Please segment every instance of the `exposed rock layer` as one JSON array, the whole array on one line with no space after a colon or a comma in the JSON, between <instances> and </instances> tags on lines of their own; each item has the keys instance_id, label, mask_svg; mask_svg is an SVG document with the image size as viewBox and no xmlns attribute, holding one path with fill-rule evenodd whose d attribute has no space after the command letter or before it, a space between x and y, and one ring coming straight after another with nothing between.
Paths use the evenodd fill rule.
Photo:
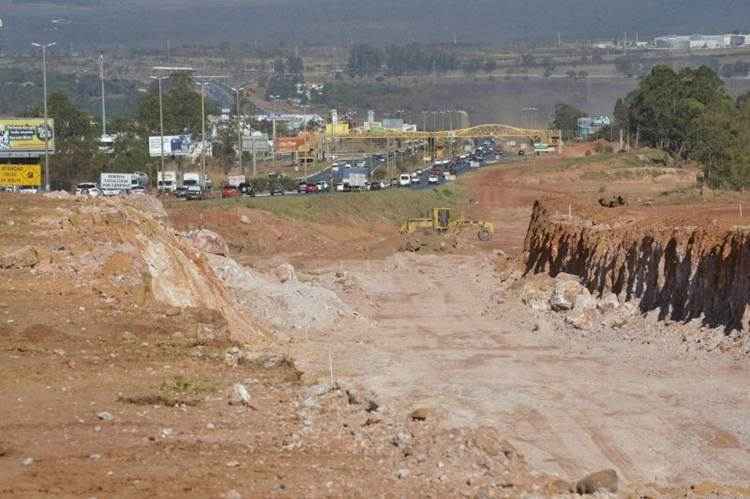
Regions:
<instances>
[{"instance_id":1,"label":"exposed rock layer","mask_svg":"<svg viewBox=\"0 0 750 499\"><path fill-rule=\"evenodd\" d=\"M554 276L561 272L577 275L591 292L601 295L610 290L625 300L637 300L644 311L659 309L661 318L683 321L701 318L712 327L723 325L730 329L745 329L748 325L747 306L750 301L750 235L739 228L719 233L709 227L669 227L644 225L633 222L617 225L584 223L580 220L554 216L539 202L535 202L525 241L526 274L544 272Z\"/></svg>"}]
</instances>

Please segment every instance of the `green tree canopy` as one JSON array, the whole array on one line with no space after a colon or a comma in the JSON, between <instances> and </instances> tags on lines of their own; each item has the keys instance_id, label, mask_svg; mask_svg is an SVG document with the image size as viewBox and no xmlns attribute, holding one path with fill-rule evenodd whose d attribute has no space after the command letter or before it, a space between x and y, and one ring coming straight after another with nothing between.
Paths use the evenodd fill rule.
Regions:
<instances>
[{"instance_id":1,"label":"green tree canopy","mask_svg":"<svg viewBox=\"0 0 750 499\"><path fill-rule=\"evenodd\" d=\"M638 132L643 143L659 147L686 157L694 140L693 130L706 109L720 107L732 103L720 78L709 68L705 66L696 69L686 68L678 72L667 66L656 66L647 77L642 80L638 88L626 98L628 107L627 120L632 133Z\"/></svg>"},{"instance_id":2,"label":"green tree canopy","mask_svg":"<svg viewBox=\"0 0 750 499\"><path fill-rule=\"evenodd\" d=\"M177 73L162 82L164 125L164 135L172 135L186 133L200 134L201 129L201 98L200 89L194 83L192 76L182 73ZM154 81L149 89L148 93L144 96L139 107L139 116L149 132L154 135L160 131L158 82ZM206 96L206 114L216 111L216 105Z\"/></svg>"},{"instance_id":3,"label":"green tree canopy","mask_svg":"<svg viewBox=\"0 0 750 499\"><path fill-rule=\"evenodd\" d=\"M50 160L50 176L51 182L55 188L68 188L76 183L86 180L96 181L103 162L102 156L98 149L98 130L91 116L81 111L73 105L68 96L62 93L56 92L48 95L48 115L55 120L55 153ZM42 115L41 110L37 110L36 115Z\"/></svg>"},{"instance_id":4,"label":"green tree canopy","mask_svg":"<svg viewBox=\"0 0 750 499\"><path fill-rule=\"evenodd\" d=\"M558 103L555 107L555 112L553 122L552 124L553 128L559 129L565 131L574 131L577 127L577 122L579 118L586 116L584 112L575 107L565 103Z\"/></svg>"}]
</instances>

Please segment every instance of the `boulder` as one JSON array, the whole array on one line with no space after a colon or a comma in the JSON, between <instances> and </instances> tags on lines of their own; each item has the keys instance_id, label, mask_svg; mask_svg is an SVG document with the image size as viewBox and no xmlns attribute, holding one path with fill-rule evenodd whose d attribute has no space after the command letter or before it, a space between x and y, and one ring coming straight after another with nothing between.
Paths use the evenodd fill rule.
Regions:
<instances>
[{"instance_id":1,"label":"boulder","mask_svg":"<svg viewBox=\"0 0 750 499\"><path fill-rule=\"evenodd\" d=\"M570 279L567 274L560 274L556 279L555 285L549 300L550 307L555 311L563 311L574 310L576 303L576 297L583 293L584 288L576 278Z\"/></svg>"},{"instance_id":2,"label":"boulder","mask_svg":"<svg viewBox=\"0 0 750 499\"><path fill-rule=\"evenodd\" d=\"M274 271L275 275L279 281L279 282L284 283L297 280L295 269L291 264L286 263L278 266Z\"/></svg>"},{"instance_id":3,"label":"boulder","mask_svg":"<svg viewBox=\"0 0 750 499\"><path fill-rule=\"evenodd\" d=\"M38 251L33 247L29 246L26 246L6 254L0 257L0 269L9 269L13 268L17 269L32 268L40 262Z\"/></svg>"},{"instance_id":4,"label":"boulder","mask_svg":"<svg viewBox=\"0 0 750 499\"><path fill-rule=\"evenodd\" d=\"M427 420L431 413L430 409L422 407L418 408L411 412L410 419L414 421L423 421Z\"/></svg>"},{"instance_id":5,"label":"boulder","mask_svg":"<svg viewBox=\"0 0 750 499\"><path fill-rule=\"evenodd\" d=\"M574 309L578 311L594 310L597 306L597 301L591 294L587 288L582 287L581 291L576 295L575 300L575 305Z\"/></svg>"},{"instance_id":6,"label":"boulder","mask_svg":"<svg viewBox=\"0 0 750 499\"><path fill-rule=\"evenodd\" d=\"M521 299L524 304L537 311L545 311L550 309L549 301L554 285L554 280L546 274L537 274L526 280L521 291Z\"/></svg>"},{"instance_id":7,"label":"boulder","mask_svg":"<svg viewBox=\"0 0 750 499\"><path fill-rule=\"evenodd\" d=\"M223 256L228 256L229 252L227 244L223 238L215 232L204 229L192 231L186 235L187 238L196 249L208 253Z\"/></svg>"},{"instance_id":8,"label":"boulder","mask_svg":"<svg viewBox=\"0 0 750 499\"><path fill-rule=\"evenodd\" d=\"M608 469L590 474L578 481L576 485L576 492L581 495L586 494L593 494L599 492L605 492L616 493L618 489L618 476L616 471L612 469Z\"/></svg>"},{"instance_id":9,"label":"boulder","mask_svg":"<svg viewBox=\"0 0 750 499\"><path fill-rule=\"evenodd\" d=\"M610 292L605 294L602 298L597 304L597 308L603 313L607 313L616 309L620 306L619 301L616 294Z\"/></svg>"},{"instance_id":10,"label":"boulder","mask_svg":"<svg viewBox=\"0 0 750 499\"><path fill-rule=\"evenodd\" d=\"M236 383L231 387L229 397L229 405L249 405L250 399L249 393L247 389L244 385L240 383Z\"/></svg>"},{"instance_id":11,"label":"boulder","mask_svg":"<svg viewBox=\"0 0 750 499\"><path fill-rule=\"evenodd\" d=\"M593 329L596 317L593 309L589 309L578 312L575 312L565 318L565 321L577 329L585 331L589 331Z\"/></svg>"},{"instance_id":12,"label":"boulder","mask_svg":"<svg viewBox=\"0 0 750 499\"><path fill-rule=\"evenodd\" d=\"M742 342L741 352L745 355L750 355L750 334L746 333L745 332Z\"/></svg>"}]
</instances>

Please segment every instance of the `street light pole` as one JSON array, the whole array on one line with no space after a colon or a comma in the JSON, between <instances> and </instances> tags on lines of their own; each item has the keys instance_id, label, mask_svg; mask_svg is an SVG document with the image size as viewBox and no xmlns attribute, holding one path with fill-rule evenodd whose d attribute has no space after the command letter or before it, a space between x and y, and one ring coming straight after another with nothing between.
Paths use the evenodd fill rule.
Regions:
<instances>
[{"instance_id":1,"label":"street light pole","mask_svg":"<svg viewBox=\"0 0 750 499\"><path fill-rule=\"evenodd\" d=\"M100 67L101 93L102 122L102 139L106 134L106 113L105 96L104 73L104 58L103 54L100 54L100 61L99 59Z\"/></svg>"},{"instance_id":2,"label":"street light pole","mask_svg":"<svg viewBox=\"0 0 750 499\"><path fill-rule=\"evenodd\" d=\"M241 87L236 88L232 87L232 89L236 95L236 110L237 130L239 155L239 168L243 176L247 176L244 170L243 161L243 149L242 132L241 119L240 92L245 89Z\"/></svg>"},{"instance_id":3,"label":"street light pole","mask_svg":"<svg viewBox=\"0 0 750 499\"><path fill-rule=\"evenodd\" d=\"M160 137L160 172L157 172L157 195L159 192L159 176L162 175L162 183L164 180L164 171L165 166L164 149L164 133L163 110L162 80L168 78L168 76L162 76L158 77L152 76L151 78L157 81L158 86L159 102Z\"/></svg>"},{"instance_id":4,"label":"street light pole","mask_svg":"<svg viewBox=\"0 0 750 499\"><path fill-rule=\"evenodd\" d=\"M195 77L204 81L197 82L201 87L201 95L202 135L201 160L202 166L202 187L205 192L207 171L205 152L206 148L205 103L205 88L208 83L207 79L218 79L225 78L225 76L211 76L199 75Z\"/></svg>"},{"instance_id":5,"label":"street light pole","mask_svg":"<svg viewBox=\"0 0 750 499\"><path fill-rule=\"evenodd\" d=\"M201 102L202 124L202 143L201 152L202 174L202 187L205 192L206 185L206 166L205 149L206 147L205 136L205 88L206 82L201 82Z\"/></svg>"},{"instance_id":6,"label":"street light pole","mask_svg":"<svg viewBox=\"0 0 750 499\"><path fill-rule=\"evenodd\" d=\"M43 83L43 100L44 117L45 139L45 191L50 192L49 156L49 139L50 129L48 119L47 77L46 70L46 49L55 46L56 42L46 44L32 43L32 45L42 49L42 61Z\"/></svg>"}]
</instances>

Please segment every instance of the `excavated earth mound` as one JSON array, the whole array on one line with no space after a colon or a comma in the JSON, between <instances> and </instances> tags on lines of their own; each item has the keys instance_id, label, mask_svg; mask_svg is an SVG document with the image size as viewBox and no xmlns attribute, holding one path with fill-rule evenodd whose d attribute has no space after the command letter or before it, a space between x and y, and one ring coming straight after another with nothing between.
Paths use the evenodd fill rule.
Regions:
<instances>
[{"instance_id":1,"label":"excavated earth mound","mask_svg":"<svg viewBox=\"0 0 750 499\"><path fill-rule=\"evenodd\" d=\"M718 210L687 208L667 214L659 213L656 217L619 209L594 212L585 207L574 207L536 201L524 245L526 259L525 270L527 274L548 273L553 276L562 273L577 275L591 292L601 296L610 291L623 300L636 300L643 312L658 310L660 318L686 322L698 318L711 327L723 326L728 330L742 330L748 327L747 305L750 300L750 227L734 224L730 217L719 218L722 214Z\"/></svg>"}]
</instances>

